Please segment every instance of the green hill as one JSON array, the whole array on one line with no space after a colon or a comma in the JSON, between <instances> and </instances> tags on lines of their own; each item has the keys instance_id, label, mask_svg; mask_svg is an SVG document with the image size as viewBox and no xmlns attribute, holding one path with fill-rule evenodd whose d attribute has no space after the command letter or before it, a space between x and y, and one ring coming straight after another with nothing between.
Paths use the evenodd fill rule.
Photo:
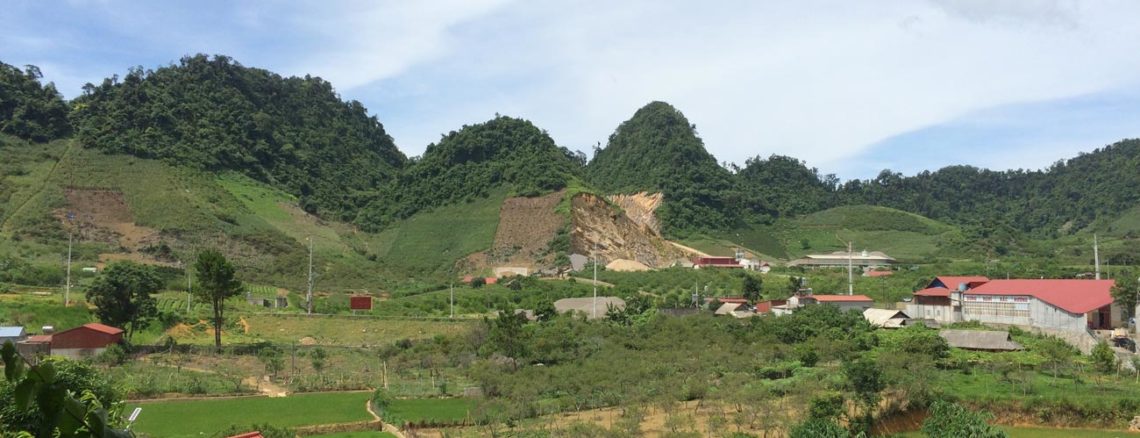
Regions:
<instances>
[{"instance_id":1,"label":"green hill","mask_svg":"<svg viewBox=\"0 0 1140 438\"><path fill-rule=\"evenodd\" d=\"M466 126L445 136L437 143L428 146L423 156L413 161L394 183L384 190L362 211L357 221L363 228L377 230L382 229L392 222L435 207L473 202L499 192L505 192L511 196L534 196L562 189L581 172L584 158L556 145L547 133L525 120L503 116L499 116L484 123Z\"/></svg>"},{"instance_id":2,"label":"green hill","mask_svg":"<svg viewBox=\"0 0 1140 438\"><path fill-rule=\"evenodd\" d=\"M590 182L604 191L626 193L643 191L662 192L665 197L663 204L656 212L666 234L683 235L693 231L727 229L740 224L741 218L739 193L735 189L731 174L719 165L714 157L706 151L702 140L697 136L695 128L680 111L665 102L653 102L638 110L632 118L622 123L610 137L605 148L598 150L587 168Z\"/></svg>"},{"instance_id":3,"label":"green hill","mask_svg":"<svg viewBox=\"0 0 1140 438\"><path fill-rule=\"evenodd\" d=\"M180 63L152 70L131 69L121 80L114 76L97 85L89 85L73 103L72 117L80 144L87 148L162 160L184 166L213 171L234 170L295 195L305 210L331 219L352 220L374 190L392 179L406 161L378 120L368 114L358 101L343 102L329 83L315 77L283 77L262 69L245 67L227 57L199 55L183 58Z\"/></svg>"}]
</instances>

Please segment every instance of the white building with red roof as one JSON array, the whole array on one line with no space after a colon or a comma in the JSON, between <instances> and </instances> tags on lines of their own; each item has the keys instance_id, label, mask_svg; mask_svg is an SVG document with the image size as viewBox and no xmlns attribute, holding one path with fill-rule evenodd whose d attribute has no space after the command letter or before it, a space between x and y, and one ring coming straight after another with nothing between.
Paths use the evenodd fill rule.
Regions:
<instances>
[{"instance_id":1,"label":"white building with red roof","mask_svg":"<svg viewBox=\"0 0 1140 438\"><path fill-rule=\"evenodd\" d=\"M1119 309L1113 305L1111 290L1114 280L1031 279L990 280L984 277L968 276L943 276L937 278L925 289L915 292L913 301L907 305L907 314L915 318L933 320L942 323L969 321L1046 329L1083 332L1088 329L1109 329L1125 325Z\"/></svg>"}]
</instances>

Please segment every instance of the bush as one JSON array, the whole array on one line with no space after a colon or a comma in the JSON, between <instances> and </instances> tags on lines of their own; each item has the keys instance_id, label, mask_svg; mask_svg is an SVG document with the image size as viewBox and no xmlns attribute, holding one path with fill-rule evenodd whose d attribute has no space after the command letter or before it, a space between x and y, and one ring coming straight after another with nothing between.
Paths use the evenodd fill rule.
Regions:
<instances>
[{"instance_id":1,"label":"bush","mask_svg":"<svg viewBox=\"0 0 1140 438\"><path fill-rule=\"evenodd\" d=\"M991 416L985 412L974 412L957 404L939 400L932 405L929 416L922 425L922 432L931 438L955 438L962 437L985 438L1003 438L1007 436L1005 432L987 423Z\"/></svg>"},{"instance_id":2,"label":"bush","mask_svg":"<svg viewBox=\"0 0 1140 438\"><path fill-rule=\"evenodd\" d=\"M1117 363L1117 357L1111 347L1105 342L1101 340L1093 349L1091 353L1091 360L1095 369L1099 372L1107 374L1115 372L1118 368Z\"/></svg>"},{"instance_id":3,"label":"bush","mask_svg":"<svg viewBox=\"0 0 1140 438\"><path fill-rule=\"evenodd\" d=\"M847 430L838 425L835 421L826 419L809 419L793 427L789 434L789 438L847 438L850 436Z\"/></svg>"}]
</instances>

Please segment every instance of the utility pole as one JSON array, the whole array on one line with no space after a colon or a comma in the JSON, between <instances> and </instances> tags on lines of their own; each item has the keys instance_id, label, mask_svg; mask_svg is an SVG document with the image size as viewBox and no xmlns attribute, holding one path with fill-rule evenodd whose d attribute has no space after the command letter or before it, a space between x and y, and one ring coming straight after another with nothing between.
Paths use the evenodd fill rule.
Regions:
<instances>
[{"instance_id":1,"label":"utility pole","mask_svg":"<svg viewBox=\"0 0 1140 438\"><path fill-rule=\"evenodd\" d=\"M187 314L191 313L192 299L192 278L190 264L187 264L186 268L187 282L187 291L188 295L187 300Z\"/></svg>"},{"instance_id":2,"label":"utility pole","mask_svg":"<svg viewBox=\"0 0 1140 438\"><path fill-rule=\"evenodd\" d=\"M594 261L593 265L593 291L592 314L592 319L597 319L597 262L597 241L595 240L594 244L593 253L592 251Z\"/></svg>"},{"instance_id":3,"label":"utility pole","mask_svg":"<svg viewBox=\"0 0 1140 438\"><path fill-rule=\"evenodd\" d=\"M1098 241L1097 236L1094 232L1094 253L1095 275L1095 280L1101 280L1099 253Z\"/></svg>"},{"instance_id":4,"label":"utility pole","mask_svg":"<svg viewBox=\"0 0 1140 438\"><path fill-rule=\"evenodd\" d=\"M836 238L841 242L847 244L848 266L848 295L853 295L853 256L852 252L853 241L846 241L841 238L836 233Z\"/></svg>"},{"instance_id":5,"label":"utility pole","mask_svg":"<svg viewBox=\"0 0 1140 438\"><path fill-rule=\"evenodd\" d=\"M853 295L853 271L852 248L853 241L848 241L848 296Z\"/></svg>"},{"instance_id":6,"label":"utility pole","mask_svg":"<svg viewBox=\"0 0 1140 438\"><path fill-rule=\"evenodd\" d=\"M312 268L313 254L313 241L311 236L308 237L309 243L309 259L308 270L307 293L307 313L311 315L313 306L312 290L313 288L313 272Z\"/></svg>"},{"instance_id":7,"label":"utility pole","mask_svg":"<svg viewBox=\"0 0 1140 438\"><path fill-rule=\"evenodd\" d=\"M71 285L71 268L73 237L73 232L69 231L69 241L67 261L66 271L67 271L66 277L65 292L65 307L70 305L69 297Z\"/></svg>"}]
</instances>

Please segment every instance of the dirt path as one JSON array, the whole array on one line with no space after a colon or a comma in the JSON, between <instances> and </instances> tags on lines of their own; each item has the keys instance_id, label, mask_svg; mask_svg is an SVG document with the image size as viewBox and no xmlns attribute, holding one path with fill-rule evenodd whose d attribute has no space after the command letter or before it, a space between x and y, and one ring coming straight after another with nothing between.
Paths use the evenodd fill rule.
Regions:
<instances>
[{"instance_id":1,"label":"dirt path","mask_svg":"<svg viewBox=\"0 0 1140 438\"><path fill-rule=\"evenodd\" d=\"M58 168L61 162L68 157L74 146L74 141L69 141L67 147L56 162L52 166L48 173L44 178L39 188L32 194L22 202L9 214L0 223L0 232L6 231L11 219L16 216L34 199L41 195L48 185L52 177Z\"/></svg>"},{"instance_id":2,"label":"dirt path","mask_svg":"<svg viewBox=\"0 0 1140 438\"><path fill-rule=\"evenodd\" d=\"M700 257L712 257L708 254L691 247L672 241L666 241L670 244L680 249Z\"/></svg>"},{"instance_id":3,"label":"dirt path","mask_svg":"<svg viewBox=\"0 0 1140 438\"><path fill-rule=\"evenodd\" d=\"M255 376L244 378L242 383L255 388L260 392L269 397L285 397L289 395L288 390L268 380L259 379Z\"/></svg>"},{"instance_id":4,"label":"dirt path","mask_svg":"<svg viewBox=\"0 0 1140 438\"><path fill-rule=\"evenodd\" d=\"M405 434L393 425L386 423L384 423L382 419L378 414L374 412L371 406L370 401L365 402L366 411L372 416L375 421L381 422L383 431L390 433L394 435L398 438L406 438Z\"/></svg>"},{"instance_id":5,"label":"dirt path","mask_svg":"<svg viewBox=\"0 0 1140 438\"><path fill-rule=\"evenodd\" d=\"M576 282L605 287L615 287L615 285L607 282L601 281L600 280L596 281L589 279L574 277L561 278L551 277L545 277L540 280L547 281L567 281L571 278L574 278Z\"/></svg>"}]
</instances>

